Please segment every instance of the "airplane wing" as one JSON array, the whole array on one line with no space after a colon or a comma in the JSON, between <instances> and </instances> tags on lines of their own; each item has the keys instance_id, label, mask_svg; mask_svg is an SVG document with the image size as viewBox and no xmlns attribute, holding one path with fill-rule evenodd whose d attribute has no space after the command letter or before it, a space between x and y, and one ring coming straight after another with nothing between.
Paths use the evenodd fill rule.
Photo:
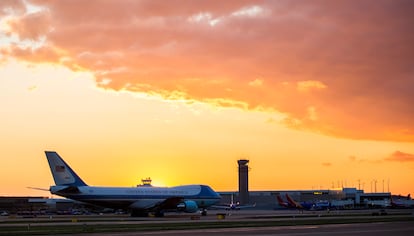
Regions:
<instances>
[{"instance_id":1,"label":"airplane wing","mask_svg":"<svg viewBox=\"0 0 414 236\"><path fill-rule=\"evenodd\" d=\"M226 205L214 205L209 208L216 209L233 210L238 210L247 208L251 208L256 206L256 203L252 204L246 205L238 205L234 204L233 206L232 204Z\"/></svg>"},{"instance_id":2,"label":"airplane wing","mask_svg":"<svg viewBox=\"0 0 414 236\"><path fill-rule=\"evenodd\" d=\"M220 209L229 210L231 207L228 205L214 205L209 208L214 209Z\"/></svg>"},{"instance_id":3,"label":"airplane wing","mask_svg":"<svg viewBox=\"0 0 414 236\"><path fill-rule=\"evenodd\" d=\"M256 206L256 203L252 204L246 205L239 205L235 207L238 209L252 208Z\"/></svg>"},{"instance_id":4,"label":"airplane wing","mask_svg":"<svg viewBox=\"0 0 414 236\"><path fill-rule=\"evenodd\" d=\"M177 211L191 213L197 212L199 209L199 207L195 201L189 200L185 200L184 197L170 197L162 201L151 207L145 209L148 211L153 212L154 212L156 217L157 216L163 216L165 212L175 210L173 211Z\"/></svg>"},{"instance_id":5,"label":"airplane wing","mask_svg":"<svg viewBox=\"0 0 414 236\"><path fill-rule=\"evenodd\" d=\"M163 201L150 208L151 210L158 211L166 209L167 210L173 209L177 209L177 206L184 200L183 197L170 197Z\"/></svg>"}]
</instances>

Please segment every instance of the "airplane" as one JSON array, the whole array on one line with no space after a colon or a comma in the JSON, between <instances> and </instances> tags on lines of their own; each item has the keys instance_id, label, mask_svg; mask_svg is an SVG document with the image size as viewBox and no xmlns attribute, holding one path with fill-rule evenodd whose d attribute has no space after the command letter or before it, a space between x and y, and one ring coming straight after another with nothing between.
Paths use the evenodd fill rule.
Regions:
<instances>
[{"instance_id":1,"label":"airplane","mask_svg":"<svg viewBox=\"0 0 414 236\"><path fill-rule=\"evenodd\" d=\"M395 196L397 197L397 201L396 199L395 201L393 196L390 197L390 207L393 208L414 208L414 200L412 200L410 195L409 193L407 197Z\"/></svg>"},{"instance_id":2,"label":"airplane","mask_svg":"<svg viewBox=\"0 0 414 236\"><path fill-rule=\"evenodd\" d=\"M223 209L228 211L233 210L239 210L247 208L252 208L256 206L256 203L252 204L244 205L242 205L238 202L234 203L234 197L235 196L231 195L231 202L229 204L223 205L215 205L211 206L211 208L218 209Z\"/></svg>"},{"instance_id":3,"label":"airplane","mask_svg":"<svg viewBox=\"0 0 414 236\"><path fill-rule=\"evenodd\" d=\"M174 210L182 212L193 213L201 210L201 215L207 215L207 208L219 202L221 198L212 188L206 185L185 185L173 187L154 187L150 186L124 187L106 187L90 186L85 183L61 157L54 151L45 151L46 156L56 185L50 187L49 191L53 194L61 196L70 199L99 206L116 209L127 209L131 210L131 216L147 216L151 213L158 217L164 216L164 212Z\"/></svg>"},{"instance_id":4,"label":"airplane","mask_svg":"<svg viewBox=\"0 0 414 236\"><path fill-rule=\"evenodd\" d=\"M287 203L286 201L285 203L279 194L277 197L277 198L279 205L287 208L291 208L303 210L320 210L327 209L330 207L330 203L326 201L322 201L314 203L315 202L297 202L288 195L290 194L286 194Z\"/></svg>"},{"instance_id":5,"label":"airplane","mask_svg":"<svg viewBox=\"0 0 414 236\"><path fill-rule=\"evenodd\" d=\"M286 198L289 204L294 207L298 209L310 209L312 208L314 204L313 203L301 202L302 203L297 202L288 195L290 194L286 194Z\"/></svg>"}]
</instances>

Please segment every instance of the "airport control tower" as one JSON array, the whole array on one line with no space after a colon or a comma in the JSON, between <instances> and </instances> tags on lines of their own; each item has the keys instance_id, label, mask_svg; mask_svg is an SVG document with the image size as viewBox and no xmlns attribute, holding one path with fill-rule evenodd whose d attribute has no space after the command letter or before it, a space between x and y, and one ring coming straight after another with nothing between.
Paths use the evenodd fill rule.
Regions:
<instances>
[{"instance_id":1,"label":"airport control tower","mask_svg":"<svg viewBox=\"0 0 414 236\"><path fill-rule=\"evenodd\" d=\"M248 180L248 172L249 168L248 166L249 160L243 159L236 161L238 162L239 180L239 198L240 204L247 204L249 203L249 199Z\"/></svg>"}]
</instances>

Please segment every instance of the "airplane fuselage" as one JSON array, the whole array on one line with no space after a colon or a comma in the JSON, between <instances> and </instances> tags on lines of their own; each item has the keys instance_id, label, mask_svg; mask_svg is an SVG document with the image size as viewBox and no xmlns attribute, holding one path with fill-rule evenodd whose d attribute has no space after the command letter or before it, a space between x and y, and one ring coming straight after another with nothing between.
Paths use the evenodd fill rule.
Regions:
<instances>
[{"instance_id":1,"label":"airplane fuselage","mask_svg":"<svg viewBox=\"0 0 414 236\"><path fill-rule=\"evenodd\" d=\"M184 200L193 201L200 207L205 208L217 203L220 199L220 196L209 187L205 185L182 185L184 186L168 187L105 187L79 186L75 191L67 188L67 186L51 186L51 193L79 201L106 207L118 208L147 209L169 198L177 197L178 196Z\"/></svg>"}]
</instances>

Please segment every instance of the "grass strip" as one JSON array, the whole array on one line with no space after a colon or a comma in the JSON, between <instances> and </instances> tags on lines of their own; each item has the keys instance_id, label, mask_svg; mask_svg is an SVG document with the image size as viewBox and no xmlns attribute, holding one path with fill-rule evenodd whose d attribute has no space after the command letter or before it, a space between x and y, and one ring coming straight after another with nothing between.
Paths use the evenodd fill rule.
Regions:
<instances>
[{"instance_id":1,"label":"grass strip","mask_svg":"<svg viewBox=\"0 0 414 236\"><path fill-rule=\"evenodd\" d=\"M196 229L219 228L253 227L289 226L308 225L335 224L365 223L384 222L409 221L414 221L414 216L401 216L387 217L377 216L379 217L355 218L350 217L338 218L331 218L291 219L281 221L277 220L272 220L236 221L228 221L224 220L211 222L194 221L190 222L167 222L128 224L120 222L116 224L109 224L101 223L89 224L85 221L83 224L65 225L46 225L27 224L27 226L0 226L0 235L48 235L65 234L88 233L130 232L154 231L173 230L187 230Z\"/></svg>"}]
</instances>

